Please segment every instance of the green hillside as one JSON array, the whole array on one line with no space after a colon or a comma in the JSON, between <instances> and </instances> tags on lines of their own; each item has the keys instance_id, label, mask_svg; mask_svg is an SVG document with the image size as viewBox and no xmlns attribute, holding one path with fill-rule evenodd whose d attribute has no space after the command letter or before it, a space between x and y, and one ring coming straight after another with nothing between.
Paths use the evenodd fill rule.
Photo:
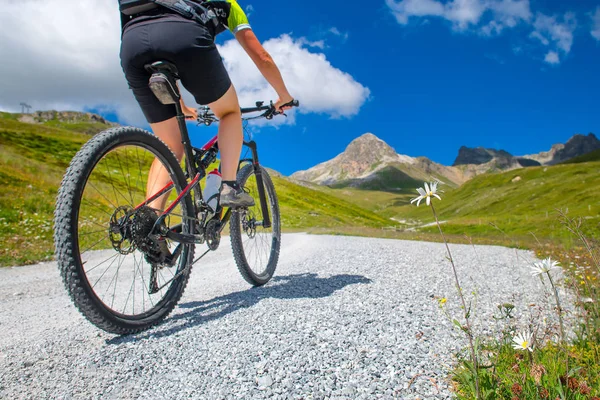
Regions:
<instances>
[{"instance_id":1,"label":"green hillside","mask_svg":"<svg viewBox=\"0 0 600 400\"><path fill-rule=\"evenodd\" d=\"M540 238L566 240L569 235L561 226L558 216L558 209L566 211L570 217L580 217L584 219L584 225L587 234L600 238L600 162L589 162L545 167L532 167L507 172L481 175L469 181L459 188L447 190L442 196L442 201L436 201L435 204L440 220L445 221L444 230L452 234L495 236L502 235L493 224L512 237L525 237L533 233ZM433 221L431 210L422 204L421 207L406 205L395 210L397 219L411 219L418 220L422 223L429 223Z\"/></svg>"},{"instance_id":2,"label":"green hillside","mask_svg":"<svg viewBox=\"0 0 600 400\"><path fill-rule=\"evenodd\" d=\"M525 238L529 241L534 240L531 231L539 238L564 242L569 235L561 226L557 209L567 210L570 217L582 217L587 234L600 237L600 162L574 163L545 167L532 167L501 173L490 173L478 176L457 189L445 185L441 186L443 200L435 203L440 220L444 221L444 229L447 233L461 237L466 234L474 238L499 239L503 242ZM416 188L424 183L415 181L410 190L390 191L367 190L355 188L334 188L312 185L315 189L356 204L387 219L389 225L395 225L402 230L436 233L436 227L419 227L434 222L431 210L423 205L418 208L409 201L417 196ZM592 157L593 152L583 157Z\"/></svg>"},{"instance_id":3,"label":"green hillside","mask_svg":"<svg viewBox=\"0 0 600 400\"><path fill-rule=\"evenodd\" d=\"M424 171L422 166L415 166L408 164L395 163L388 165L372 174L368 180L362 179L343 179L336 183L328 186L335 189L356 188L372 191L379 191L395 193L407 193L422 182L423 179L437 179L445 182L449 182L447 178L433 171ZM375 169L379 164L374 164L371 169ZM453 187L457 186L453 183L449 183Z\"/></svg>"},{"instance_id":4,"label":"green hillside","mask_svg":"<svg viewBox=\"0 0 600 400\"><path fill-rule=\"evenodd\" d=\"M573 158L569 160L563 162L562 164L572 164L579 163L596 161L600 161L600 149L593 151L578 157Z\"/></svg>"},{"instance_id":5,"label":"green hillside","mask_svg":"<svg viewBox=\"0 0 600 400\"><path fill-rule=\"evenodd\" d=\"M3 189L0 194L0 266L22 264L51 258L53 253L52 234L52 222L55 197L64 172L74 154L90 138L90 134L110 127L99 123L81 122L70 123L56 120L51 120L42 124L20 123L16 114L0 113L0 183ZM388 223L386 219L338 197L295 184L281 177L273 177L281 205L283 229L303 230L310 228L325 228L334 230L338 227L353 226L379 227Z\"/></svg>"}]
</instances>

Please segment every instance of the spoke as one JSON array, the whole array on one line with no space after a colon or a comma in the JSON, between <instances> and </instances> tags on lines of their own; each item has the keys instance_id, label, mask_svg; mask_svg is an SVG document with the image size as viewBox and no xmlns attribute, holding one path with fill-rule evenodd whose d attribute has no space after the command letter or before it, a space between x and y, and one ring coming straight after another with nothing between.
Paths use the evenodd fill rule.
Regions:
<instances>
[{"instance_id":1,"label":"spoke","mask_svg":"<svg viewBox=\"0 0 600 400\"><path fill-rule=\"evenodd\" d=\"M111 213L107 211L102 209L88 200L84 198L82 198L82 202L87 202L88 206L92 207L110 216L112 216L112 214Z\"/></svg>"},{"instance_id":2,"label":"spoke","mask_svg":"<svg viewBox=\"0 0 600 400\"><path fill-rule=\"evenodd\" d=\"M115 286L114 284L113 295L111 305L111 309L113 309L114 305L115 295L116 297L116 291L118 280L118 274L120 270L122 263L118 268L116 273ZM109 286L110 288L110 285Z\"/></svg>"},{"instance_id":3,"label":"spoke","mask_svg":"<svg viewBox=\"0 0 600 400\"><path fill-rule=\"evenodd\" d=\"M132 315L135 315L135 285L137 273L136 272L134 268L133 288L132 305Z\"/></svg>"},{"instance_id":4,"label":"spoke","mask_svg":"<svg viewBox=\"0 0 600 400\"><path fill-rule=\"evenodd\" d=\"M136 146L136 156L138 163L139 168L138 173L138 184L139 184L143 183L142 172L142 167L141 162L139 158L138 148Z\"/></svg>"},{"instance_id":5,"label":"spoke","mask_svg":"<svg viewBox=\"0 0 600 400\"><path fill-rule=\"evenodd\" d=\"M111 204L111 206L115 208L115 209L119 207L117 206L110 200L100 191L94 185L89 179L87 183L92 187L92 188L96 190L96 192L100 194L107 202Z\"/></svg>"},{"instance_id":6,"label":"spoke","mask_svg":"<svg viewBox=\"0 0 600 400\"><path fill-rule=\"evenodd\" d=\"M117 157L119 164L119 166L123 175L125 182L127 185L128 191L132 206L136 206L135 205L131 191L131 186L129 173L127 174L126 175L121 162L121 159L118 152L117 153ZM124 152L126 153L127 151L125 148Z\"/></svg>"},{"instance_id":7,"label":"spoke","mask_svg":"<svg viewBox=\"0 0 600 400\"><path fill-rule=\"evenodd\" d=\"M134 281L133 279L132 285L129 292L124 306L123 309L122 313L125 314L125 310L127 307L128 302L132 292L132 288L134 287L135 279L135 269L134 272Z\"/></svg>"},{"instance_id":8,"label":"spoke","mask_svg":"<svg viewBox=\"0 0 600 400\"><path fill-rule=\"evenodd\" d=\"M138 268L137 264L135 270L140 271L140 274L142 282L142 314L145 310L145 297L146 287L150 288L147 286L146 285L143 272L139 270L139 266Z\"/></svg>"},{"instance_id":9,"label":"spoke","mask_svg":"<svg viewBox=\"0 0 600 400\"><path fill-rule=\"evenodd\" d=\"M79 236L85 236L93 234L101 233L102 232L106 233L106 229L102 229L104 230L92 231L93 232L80 233Z\"/></svg>"},{"instance_id":10,"label":"spoke","mask_svg":"<svg viewBox=\"0 0 600 400\"><path fill-rule=\"evenodd\" d=\"M106 273L112 266L113 265L115 260L113 260L102 274L96 281L92 286L92 288L96 288L95 287L102 278ZM119 256L118 258L120 261L120 254L117 255Z\"/></svg>"},{"instance_id":11,"label":"spoke","mask_svg":"<svg viewBox=\"0 0 600 400\"><path fill-rule=\"evenodd\" d=\"M113 189L113 191L115 195L115 200L119 199L118 198L117 194L118 192L125 201L126 202L128 202L127 198L117 189L113 182L112 176L109 169L108 162L105 163L106 166L107 172L109 176L110 183ZM129 204L132 206L133 208L133 204Z\"/></svg>"},{"instance_id":12,"label":"spoke","mask_svg":"<svg viewBox=\"0 0 600 400\"><path fill-rule=\"evenodd\" d=\"M91 246L87 248L87 249L80 253L80 255L86 254L85 253L93 248L99 244L103 241L106 240L106 237L104 237L98 241Z\"/></svg>"},{"instance_id":13,"label":"spoke","mask_svg":"<svg viewBox=\"0 0 600 400\"><path fill-rule=\"evenodd\" d=\"M92 220L85 221L84 219L84 221L79 223L81 225L82 225L89 222L100 227L104 228L104 230L108 229L106 228L108 227Z\"/></svg>"},{"instance_id":14,"label":"spoke","mask_svg":"<svg viewBox=\"0 0 600 400\"><path fill-rule=\"evenodd\" d=\"M101 265L110 260L118 256L119 254L118 252L111 257L103 261L99 264L90 269L85 271L86 275L90 272L97 268Z\"/></svg>"},{"instance_id":15,"label":"spoke","mask_svg":"<svg viewBox=\"0 0 600 400\"><path fill-rule=\"evenodd\" d=\"M123 257L118 266L115 274L107 286L107 287L102 297L103 299L108 292L109 291L113 281L115 281L115 290L116 288L116 287L118 276L119 271L123 263L123 260L126 258L124 257ZM112 307L112 303L114 303L114 292L113 294L113 300L111 304L111 309Z\"/></svg>"}]
</instances>

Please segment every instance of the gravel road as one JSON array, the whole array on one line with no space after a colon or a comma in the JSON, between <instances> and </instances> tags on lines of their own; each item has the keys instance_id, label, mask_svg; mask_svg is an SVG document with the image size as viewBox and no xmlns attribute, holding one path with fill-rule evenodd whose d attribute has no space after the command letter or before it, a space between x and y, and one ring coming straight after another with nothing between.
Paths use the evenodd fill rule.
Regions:
<instances>
[{"instance_id":1,"label":"gravel road","mask_svg":"<svg viewBox=\"0 0 600 400\"><path fill-rule=\"evenodd\" d=\"M223 239L221 247L194 267L187 290L175 311L161 326L135 336L119 337L99 331L78 313L65 292L55 263L0 269L0 399L26 398L171 399L187 398L210 399L298 399L451 398L447 376L455 355L466 343L441 311L437 299L446 296L449 313L459 313L450 267L442 244L365 238L284 234L277 276L264 288L250 288L237 272L227 238ZM479 294L475 317L478 332L490 332L499 329L492 317L498 303L514 303L518 322L525 325L531 316L531 303L548 304L539 280L531 278L525 259L531 260L533 254L500 247L451 245L467 294L477 287Z\"/></svg>"}]
</instances>

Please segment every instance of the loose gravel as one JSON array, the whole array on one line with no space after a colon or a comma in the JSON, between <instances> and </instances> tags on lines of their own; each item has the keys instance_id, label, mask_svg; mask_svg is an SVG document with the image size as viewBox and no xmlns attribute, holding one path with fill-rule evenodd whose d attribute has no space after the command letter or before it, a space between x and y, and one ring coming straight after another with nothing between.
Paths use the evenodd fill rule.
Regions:
<instances>
[{"instance_id":1,"label":"loose gravel","mask_svg":"<svg viewBox=\"0 0 600 400\"><path fill-rule=\"evenodd\" d=\"M284 234L280 262L274 279L263 288L250 288L237 272L227 238L223 238L221 247L194 267L185 295L164 324L137 335L119 337L97 330L76 311L63 287L55 263L0 269L0 398L135 399L312 399L442 399L451 397L448 375L458 352L464 350L466 342L440 308L439 298L447 298L446 310L459 319L460 308L444 244L364 238ZM516 320L523 327L532 319L541 320L534 311L539 307L550 309L548 297L538 279L531 278L527 262L534 260L531 253L502 247L450 245L468 298L477 289L477 304L474 310L475 328L479 334L491 335L503 328L492 316L498 314L497 304L514 303Z\"/></svg>"}]
</instances>

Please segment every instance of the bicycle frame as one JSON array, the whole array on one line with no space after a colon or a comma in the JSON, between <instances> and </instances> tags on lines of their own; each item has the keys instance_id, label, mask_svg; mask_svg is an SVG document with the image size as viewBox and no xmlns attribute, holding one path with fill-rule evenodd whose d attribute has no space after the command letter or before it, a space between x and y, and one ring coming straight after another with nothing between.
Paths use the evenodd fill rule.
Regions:
<instances>
[{"instance_id":1,"label":"bicycle frame","mask_svg":"<svg viewBox=\"0 0 600 400\"><path fill-rule=\"evenodd\" d=\"M181 105L177 101L176 105L177 119L184 148L186 163L186 178L191 180L178 196L165 210L155 223L153 231L157 232L163 221L181 201L193 191L196 202L194 202L194 215L198 215L205 204L199 182L206 176L206 170L217 157L218 150L218 135L215 136L199 149L191 146L189 135ZM252 150L252 158L239 160L238 171L243 162L252 162L257 182L259 199L263 217L263 227L269 228L271 223L259 160L256 142L252 141L248 142L244 141L243 144ZM204 239L204 227L207 221L195 219L200 223L200 235L184 233L179 233L169 230L160 233L173 241L186 244L203 243ZM136 209L146 205L172 190L174 186L174 182L169 182L166 186L136 207ZM220 232L225 227L233 211L230 207L220 219ZM250 112L255 109L242 109L242 112Z\"/></svg>"}]
</instances>

